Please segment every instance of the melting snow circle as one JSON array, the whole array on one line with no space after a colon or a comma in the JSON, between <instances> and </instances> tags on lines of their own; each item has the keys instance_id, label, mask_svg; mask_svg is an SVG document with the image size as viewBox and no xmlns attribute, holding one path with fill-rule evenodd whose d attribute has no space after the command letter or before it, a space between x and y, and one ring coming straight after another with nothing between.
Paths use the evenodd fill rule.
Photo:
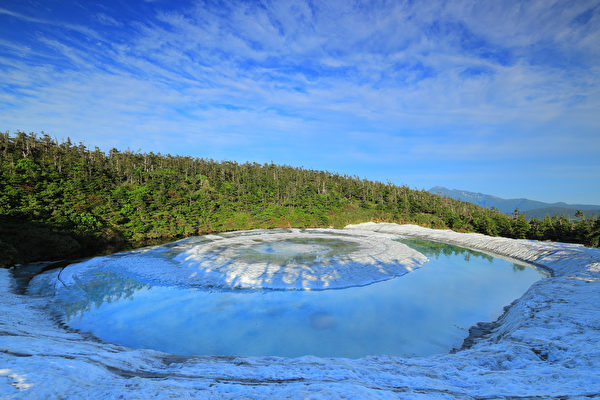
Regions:
<instances>
[{"instance_id":1,"label":"melting snow circle","mask_svg":"<svg viewBox=\"0 0 600 400\"><path fill-rule=\"evenodd\" d=\"M184 240L170 244L94 259L67 267L61 274L61 281L66 286L80 283L95 273L118 272L152 285L233 289L320 290L361 286L403 275L428 261L426 256L395 240L397 236L371 232L351 232L332 229L256 230L204 236Z\"/></svg>"}]
</instances>

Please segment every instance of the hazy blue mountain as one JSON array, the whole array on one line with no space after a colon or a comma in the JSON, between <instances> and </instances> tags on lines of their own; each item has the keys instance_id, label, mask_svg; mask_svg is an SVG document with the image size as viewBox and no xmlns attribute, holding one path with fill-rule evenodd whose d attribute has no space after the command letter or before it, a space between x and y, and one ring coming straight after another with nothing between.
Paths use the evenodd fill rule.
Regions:
<instances>
[{"instance_id":1,"label":"hazy blue mountain","mask_svg":"<svg viewBox=\"0 0 600 400\"><path fill-rule=\"evenodd\" d=\"M510 214L517 208L528 216L533 216L542 217L545 215L559 215L563 213L568 217L572 214L574 218L575 210L583 210L586 216L600 213L600 205L567 204L563 202L553 203L547 203L523 198L513 199L505 199L491 195L454 189L450 189L440 186L436 186L428 190L432 193L476 204L488 208L494 207L505 213Z\"/></svg>"}]
</instances>

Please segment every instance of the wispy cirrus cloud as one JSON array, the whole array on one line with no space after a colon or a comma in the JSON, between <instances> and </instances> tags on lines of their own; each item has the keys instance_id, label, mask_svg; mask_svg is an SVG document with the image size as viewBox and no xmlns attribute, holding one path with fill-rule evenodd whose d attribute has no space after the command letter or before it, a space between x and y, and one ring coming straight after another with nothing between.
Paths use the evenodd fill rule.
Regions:
<instances>
[{"instance_id":1,"label":"wispy cirrus cloud","mask_svg":"<svg viewBox=\"0 0 600 400\"><path fill-rule=\"evenodd\" d=\"M599 121L594 112L600 105L600 9L595 1L566 2L562 1L434 2L339 1L323 2L298 1L222 2L199 1L176 7L162 3L85 5L65 13L58 3L49 3L45 11L17 5L1 8L0 55L0 115L10 129L43 130L106 147L117 146L229 159L267 161L334 170L419 186L454 185L484 191L489 183L479 177L484 170L496 171L502 162L519 171L516 154L530 155L549 167L549 153L566 164L586 163L600 168L591 150L600 146ZM434 170L452 168L460 178L453 180L444 175L416 182L388 169L395 162L400 170L413 170L416 164ZM487 160L470 183L463 180L471 167L468 159ZM561 147L566 131L574 139ZM572 145L583 140L588 146ZM529 190L529 182L519 187Z\"/></svg>"}]
</instances>

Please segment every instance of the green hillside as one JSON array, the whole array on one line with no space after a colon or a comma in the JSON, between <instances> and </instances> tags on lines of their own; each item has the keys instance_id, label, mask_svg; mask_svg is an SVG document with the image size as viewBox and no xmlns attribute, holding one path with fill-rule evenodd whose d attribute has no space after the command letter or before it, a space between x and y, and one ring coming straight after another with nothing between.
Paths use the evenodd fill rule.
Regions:
<instances>
[{"instance_id":1,"label":"green hillside","mask_svg":"<svg viewBox=\"0 0 600 400\"><path fill-rule=\"evenodd\" d=\"M564 218L550 218L528 221L520 214L509 216L468 203L400 186L332 173L278 165L209 160L190 157L112 150L107 153L68 141L59 142L46 135L0 133L0 264L90 255L196 235L243 229L285 227L342 227L348 224L369 221L388 221L513 237L557 240L597 246L600 233L600 219L586 219L573 223Z\"/></svg>"}]
</instances>

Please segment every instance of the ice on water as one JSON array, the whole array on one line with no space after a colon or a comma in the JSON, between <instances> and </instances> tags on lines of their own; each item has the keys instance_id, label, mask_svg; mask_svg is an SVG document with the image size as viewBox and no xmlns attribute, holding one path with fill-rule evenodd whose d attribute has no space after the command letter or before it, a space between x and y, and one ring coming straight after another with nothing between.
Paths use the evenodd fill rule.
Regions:
<instances>
[{"instance_id":1,"label":"ice on water","mask_svg":"<svg viewBox=\"0 0 600 400\"><path fill-rule=\"evenodd\" d=\"M152 285L236 289L320 290L360 286L400 276L421 266L428 260L424 255L395 240L396 236L371 232L350 232L332 229L257 230L208 236L181 241L167 246L161 246L93 259L82 263L70 265L61 274L60 279L64 286L70 286L86 279L94 273L118 272Z\"/></svg>"},{"instance_id":2,"label":"ice on water","mask_svg":"<svg viewBox=\"0 0 600 400\"><path fill-rule=\"evenodd\" d=\"M509 239L391 224L363 224L346 230L368 231L425 238L477 249L518 259L546 267L553 275L537 282L500 318L492 332L476 341L471 348L455 353L413 358L393 357L368 357L354 360L310 357L295 358L261 357L178 357L151 350L136 350L95 340L85 335L64 329L46 312L47 296L37 296L45 282L57 281L58 271L39 276L32 283L32 294L25 296L15 293L9 270L0 270L0 397L8 399L87 398L332 398L442 398L447 399L486 398L592 398L600 396L600 267L600 250L574 245ZM144 250L174 257L186 250L186 241L160 250ZM311 321L317 328L328 329L333 323L326 314L315 314ZM60 274L66 285L72 285L81 275L68 273ZM129 267L131 275L137 273L136 268Z\"/></svg>"}]
</instances>

